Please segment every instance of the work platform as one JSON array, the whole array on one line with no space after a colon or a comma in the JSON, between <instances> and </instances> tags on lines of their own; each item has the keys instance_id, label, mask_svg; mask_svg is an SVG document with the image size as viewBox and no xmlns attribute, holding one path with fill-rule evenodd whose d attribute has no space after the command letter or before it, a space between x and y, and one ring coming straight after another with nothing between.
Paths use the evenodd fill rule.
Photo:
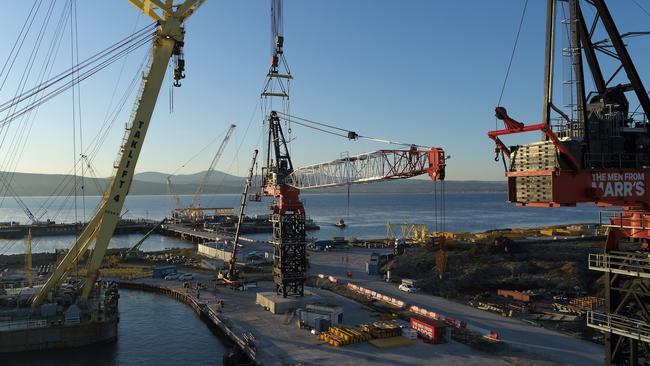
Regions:
<instances>
[{"instance_id":1,"label":"work platform","mask_svg":"<svg viewBox=\"0 0 650 366\"><path fill-rule=\"evenodd\" d=\"M647 254L622 252L609 252L611 253L597 254L589 254L589 258L588 262L590 270L630 276L650 279L650 259Z\"/></svg>"},{"instance_id":2,"label":"work platform","mask_svg":"<svg viewBox=\"0 0 650 366\"><path fill-rule=\"evenodd\" d=\"M588 311L587 316L587 326L605 332L606 341L606 347L615 347L611 344L620 343L623 339L627 339L633 352L637 352L639 342L650 343L650 322L647 311L647 300L650 295L648 291L648 281L650 277L650 258L648 252L636 252L611 251L603 254L589 254L588 263L589 269L604 273L605 281L605 305L606 312ZM614 349L607 349L605 355L616 354L617 344ZM638 354L634 353L629 356L636 359ZM616 357L611 357L612 362Z\"/></svg>"},{"instance_id":3,"label":"work platform","mask_svg":"<svg viewBox=\"0 0 650 366\"><path fill-rule=\"evenodd\" d=\"M589 327L600 330L605 332L609 332L632 339L648 343L650 343L650 324L640 320L612 314L607 314L599 312L589 311L587 314L587 323Z\"/></svg>"},{"instance_id":4,"label":"work platform","mask_svg":"<svg viewBox=\"0 0 650 366\"><path fill-rule=\"evenodd\" d=\"M178 237L183 240L187 240L196 243L213 242L226 239L230 240L233 238L229 235L226 235L212 231L198 230L194 228L178 224L166 224L161 227L161 232L165 235ZM254 242L256 241L248 238L240 237L240 240L246 242Z\"/></svg>"}]
</instances>

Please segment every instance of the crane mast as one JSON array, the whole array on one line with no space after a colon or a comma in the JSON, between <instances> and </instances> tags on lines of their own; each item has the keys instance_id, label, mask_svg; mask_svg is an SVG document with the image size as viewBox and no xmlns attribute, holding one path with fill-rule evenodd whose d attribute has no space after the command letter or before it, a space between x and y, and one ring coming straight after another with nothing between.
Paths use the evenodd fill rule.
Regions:
<instances>
[{"instance_id":1,"label":"crane mast","mask_svg":"<svg viewBox=\"0 0 650 366\"><path fill-rule=\"evenodd\" d=\"M205 0L188 0L176 5L169 1L129 0L131 4L158 23L151 51L151 62L142 83L140 94L135 105L135 109L119 150L118 159L114 165L114 176L97 212L81 233L74 244L45 283L41 290L32 301L32 307L38 307L47 297L49 292L62 281L68 272L85 254L94 241L94 249L87 263L88 270L81 297L86 300L93 291L98 274L98 270L116 226L132 181L135 169L170 59L174 59L174 86L180 86L180 80L185 77L184 70L183 48L185 31L183 26L184 22Z\"/></svg>"},{"instance_id":2,"label":"crane mast","mask_svg":"<svg viewBox=\"0 0 650 366\"><path fill-rule=\"evenodd\" d=\"M226 278L231 281L236 280L236 273L235 268L240 235L240 230L244 219L247 199L249 189L252 183L254 170L258 153L258 149L255 149L253 155L251 164L245 183L241 198L240 209L232 249L228 270Z\"/></svg>"},{"instance_id":3,"label":"crane mast","mask_svg":"<svg viewBox=\"0 0 650 366\"><path fill-rule=\"evenodd\" d=\"M180 208L181 203L180 202L180 198L175 192L171 179L172 175L166 177L166 181L167 189L169 195L173 196L175 204L175 208Z\"/></svg>"},{"instance_id":4,"label":"crane mast","mask_svg":"<svg viewBox=\"0 0 650 366\"><path fill-rule=\"evenodd\" d=\"M231 124L228 129L225 136L220 145L212 160L210 165L208 169L205 173L200 183L197 187L193 200L190 207L193 208L199 208L200 204L201 196L211 176L214 171L217 164L221 157L236 126L235 124Z\"/></svg>"},{"instance_id":5,"label":"crane mast","mask_svg":"<svg viewBox=\"0 0 650 366\"><path fill-rule=\"evenodd\" d=\"M650 99L624 42L625 37L642 35L650 32L634 32L620 33L604 0L569 0L568 38L571 44L567 53L571 61L574 104L568 113L554 104L553 96L556 0L548 0L546 50L542 123L526 125L509 116L505 108L498 106L495 110L497 118L503 121L505 128L488 132L488 136L496 143L495 160L503 159L508 183L508 200L520 206L557 207L588 203L600 206L619 207L620 211L610 211L608 222L604 224L608 229L604 253L589 255L589 268L604 274L605 311L590 311L587 315L587 325L605 333L605 365L638 365L640 360L650 358L650 291L646 281L650 276L650 262L647 255L650 237L650 194L646 183L650 178ZM524 145L508 146L501 140L504 136L533 131L542 132L542 141ZM589 94L585 93L584 60L592 76L595 90ZM606 78L598 54L612 57L606 64L614 64L615 71ZM631 112L628 96L633 93L644 113ZM622 244L623 240L641 242L641 248L632 249ZM593 40L599 25L606 35L605 40ZM554 125L551 115L554 111L562 122ZM612 80L625 76L628 80L614 85ZM583 13L583 5L592 7L591 11ZM585 20L585 14L596 14L591 20Z\"/></svg>"},{"instance_id":6,"label":"crane mast","mask_svg":"<svg viewBox=\"0 0 650 366\"><path fill-rule=\"evenodd\" d=\"M300 190L289 185L288 178L293 171L293 166L278 114L273 110L268 117L267 154L266 166L262 168L262 195L274 197L274 202L270 207L272 211L270 219L272 224L272 237L271 242L274 246L274 263L273 276L276 287L276 293L284 297L296 295L303 297L306 266L305 219L305 209L299 197Z\"/></svg>"}]
</instances>

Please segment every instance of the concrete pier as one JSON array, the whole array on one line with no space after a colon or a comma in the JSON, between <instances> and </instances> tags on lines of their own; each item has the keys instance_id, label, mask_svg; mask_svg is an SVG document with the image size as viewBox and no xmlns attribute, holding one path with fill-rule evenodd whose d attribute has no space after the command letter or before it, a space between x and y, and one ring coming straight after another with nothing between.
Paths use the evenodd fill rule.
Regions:
<instances>
[{"instance_id":1,"label":"concrete pier","mask_svg":"<svg viewBox=\"0 0 650 366\"><path fill-rule=\"evenodd\" d=\"M274 315L255 302L259 293L267 293L274 291L274 284L270 282L260 282L257 289L242 291L233 290L222 287L214 288L213 283L209 277L195 273L194 285L197 281L210 286L208 290L185 289L182 282L148 278L131 281L118 281L121 287L157 291L180 300L192 307L199 314L207 314L225 335L247 353L256 363L264 365L369 365L430 365L433 359L439 365L511 365L498 357L479 352L465 345L455 342L435 346L419 341L415 345L404 348L386 349L378 349L367 343L359 343L335 348L321 341L307 330L298 328L296 318L292 311ZM328 303L343 307L345 325L353 326L379 320L377 314L353 301L325 290L310 288L311 298L315 301Z\"/></svg>"}]
</instances>

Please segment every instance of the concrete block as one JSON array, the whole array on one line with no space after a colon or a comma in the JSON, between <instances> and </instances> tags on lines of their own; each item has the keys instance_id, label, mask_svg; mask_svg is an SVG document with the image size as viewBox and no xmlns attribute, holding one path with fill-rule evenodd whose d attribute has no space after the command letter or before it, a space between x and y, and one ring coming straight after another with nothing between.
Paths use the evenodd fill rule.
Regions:
<instances>
[{"instance_id":1,"label":"concrete block","mask_svg":"<svg viewBox=\"0 0 650 366\"><path fill-rule=\"evenodd\" d=\"M285 313L296 309L302 306L306 301L313 301L312 297L307 294L303 297L289 297L285 298L273 292L258 292L256 296L256 304L258 304L269 310L272 314L285 314Z\"/></svg>"}]
</instances>

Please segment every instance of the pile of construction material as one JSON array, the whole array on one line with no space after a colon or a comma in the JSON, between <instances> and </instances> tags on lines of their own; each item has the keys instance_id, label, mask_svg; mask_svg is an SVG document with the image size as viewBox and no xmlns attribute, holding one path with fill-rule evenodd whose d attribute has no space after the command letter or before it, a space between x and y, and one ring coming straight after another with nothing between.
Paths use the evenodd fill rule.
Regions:
<instances>
[{"instance_id":1,"label":"pile of construction material","mask_svg":"<svg viewBox=\"0 0 650 366\"><path fill-rule=\"evenodd\" d=\"M602 308L604 305L604 299L602 298L590 296L585 296L587 297L583 297L575 298L570 300L570 304L575 306L584 311L594 310L598 308Z\"/></svg>"},{"instance_id":2,"label":"pile of construction material","mask_svg":"<svg viewBox=\"0 0 650 366\"><path fill-rule=\"evenodd\" d=\"M503 289L499 289L497 292L498 296L509 298L520 301L525 302L533 302L538 295L531 291L527 291L523 292L519 291Z\"/></svg>"},{"instance_id":3,"label":"pile of construction material","mask_svg":"<svg viewBox=\"0 0 650 366\"><path fill-rule=\"evenodd\" d=\"M330 326L327 331L319 334L319 339L326 342L331 345L337 347L345 345L369 341L373 339L381 339L398 337L402 339L402 328L394 321L380 321L369 324L361 324L358 329L344 326Z\"/></svg>"},{"instance_id":4,"label":"pile of construction material","mask_svg":"<svg viewBox=\"0 0 650 366\"><path fill-rule=\"evenodd\" d=\"M377 339L401 336L401 327L394 321L381 321L368 324L362 324L360 327L361 331L369 334L373 338Z\"/></svg>"},{"instance_id":5,"label":"pile of construction material","mask_svg":"<svg viewBox=\"0 0 650 366\"><path fill-rule=\"evenodd\" d=\"M323 332L319 334L319 339L326 342L331 345L337 347L344 345L369 341L373 337L369 334L350 327L340 326L338 327L329 327L328 332Z\"/></svg>"},{"instance_id":6,"label":"pile of construction material","mask_svg":"<svg viewBox=\"0 0 650 366\"><path fill-rule=\"evenodd\" d=\"M561 313L580 315L584 315L586 312L600 308L604 307L604 300L605 299L591 296L586 296L588 297L583 297L571 299L569 304L557 303L552 304L554 310Z\"/></svg>"}]
</instances>

